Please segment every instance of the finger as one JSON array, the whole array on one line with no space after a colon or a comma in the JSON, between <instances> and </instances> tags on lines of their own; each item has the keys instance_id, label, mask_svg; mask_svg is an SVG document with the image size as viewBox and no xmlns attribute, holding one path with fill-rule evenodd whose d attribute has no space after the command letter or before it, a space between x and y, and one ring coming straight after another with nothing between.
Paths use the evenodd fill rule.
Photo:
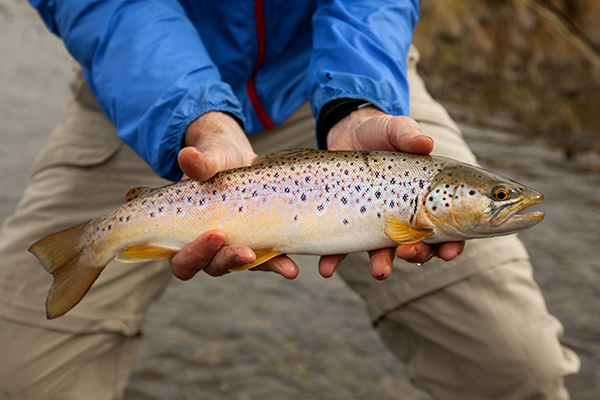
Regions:
<instances>
[{"instance_id":1,"label":"finger","mask_svg":"<svg viewBox=\"0 0 600 400\"><path fill-rule=\"evenodd\" d=\"M332 255L322 256L319 261L318 267L320 275L325 278L330 278L334 273L337 268L345 258L347 256L344 254L342 255Z\"/></svg>"},{"instance_id":2,"label":"finger","mask_svg":"<svg viewBox=\"0 0 600 400\"><path fill-rule=\"evenodd\" d=\"M286 256L282 255L274 258L250 270L253 271L269 271L277 273L281 275L287 279L295 279L299 273L299 269L297 265L293 260Z\"/></svg>"},{"instance_id":3,"label":"finger","mask_svg":"<svg viewBox=\"0 0 600 400\"><path fill-rule=\"evenodd\" d=\"M418 123L411 118L398 116L398 117L389 118L387 127L388 137L391 144L401 151L410 153L421 154L429 154L433 149L434 142L432 138L426 135L424 135Z\"/></svg>"},{"instance_id":4,"label":"finger","mask_svg":"<svg viewBox=\"0 0 600 400\"><path fill-rule=\"evenodd\" d=\"M394 249L390 248L381 249L369 252L370 262L370 270L372 277L379 280L383 280L389 277L391 273L393 260L394 256Z\"/></svg>"},{"instance_id":5,"label":"finger","mask_svg":"<svg viewBox=\"0 0 600 400\"><path fill-rule=\"evenodd\" d=\"M189 280L199 271L209 264L211 260L221 247L225 240L225 235L219 231L209 231L200 236L196 240L179 251L170 261L172 271L175 277L182 280Z\"/></svg>"},{"instance_id":6,"label":"finger","mask_svg":"<svg viewBox=\"0 0 600 400\"><path fill-rule=\"evenodd\" d=\"M422 263L430 259L434 254L437 250L437 248L431 245L421 242L411 244L403 244L399 245L396 249L396 256L405 260L409 262L416 263Z\"/></svg>"},{"instance_id":7,"label":"finger","mask_svg":"<svg viewBox=\"0 0 600 400\"><path fill-rule=\"evenodd\" d=\"M238 245L231 245L227 246L222 246L210 261L203 269L204 272L213 277L216 277L224 275L230 272L230 270L237 267L241 267L251 262L255 261L256 257L253 251L249 247Z\"/></svg>"},{"instance_id":8,"label":"finger","mask_svg":"<svg viewBox=\"0 0 600 400\"><path fill-rule=\"evenodd\" d=\"M461 241L457 242L449 242L441 244L438 249L438 257L445 261L449 261L455 258L460 255L463 251L465 246L465 241Z\"/></svg>"}]
</instances>

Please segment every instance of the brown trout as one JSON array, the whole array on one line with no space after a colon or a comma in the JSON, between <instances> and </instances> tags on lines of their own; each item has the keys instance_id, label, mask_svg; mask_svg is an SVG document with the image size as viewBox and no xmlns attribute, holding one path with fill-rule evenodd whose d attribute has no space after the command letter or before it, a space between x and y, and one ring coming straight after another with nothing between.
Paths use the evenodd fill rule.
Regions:
<instances>
[{"instance_id":1,"label":"brown trout","mask_svg":"<svg viewBox=\"0 0 600 400\"><path fill-rule=\"evenodd\" d=\"M47 318L62 316L80 301L106 265L114 259L124 262L141 262L171 257L206 231L217 229L226 233L226 244L246 245L255 251L257 260L239 269L250 269L280 254L303 254L324 255L352 253L395 246L399 243L435 243L510 234L533 226L543 219L543 212L522 213L524 209L543 201L542 193L486 170L443 157L381 152L336 152L306 149L277 153L257 158L251 166L224 171L205 182L186 180L157 189L136 188L129 191L124 205L108 215L46 237L33 244L29 249L55 278L46 302Z\"/></svg>"}]
</instances>

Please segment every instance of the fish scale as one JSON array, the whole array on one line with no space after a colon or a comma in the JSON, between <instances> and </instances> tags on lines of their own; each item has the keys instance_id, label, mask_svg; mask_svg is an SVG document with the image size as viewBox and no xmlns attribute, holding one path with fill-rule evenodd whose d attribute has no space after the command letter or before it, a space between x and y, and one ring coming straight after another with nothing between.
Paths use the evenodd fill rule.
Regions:
<instances>
[{"instance_id":1,"label":"fish scale","mask_svg":"<svg viewBox=\"0 0 600 400\"><path fill-rule=\"evenodd\" d=\"M115 258L124 262L137 262L171 257L206 231L217 229L226 234L226 244L246 245L255 251L257 259L243 268L251 268L280 254L342 254L376 249L421 241L432 243L504 234L527 228L541 220L541 213L517 214L526 206L541 201L539 193L493 173L446 158L385 152L333 152L317 150L295 150L260 157L250 166L221 172L206 182L182 181L159 189L135 188L126 195L127 203L108 215L39 240L30 249L56 278L46 303L49 319L61 315L77 303L109 261ZM503 202L492 198L499 187L516 194ZM450 188L459 187L462 195L449 201Z\"/></svg>"}]
</instances>

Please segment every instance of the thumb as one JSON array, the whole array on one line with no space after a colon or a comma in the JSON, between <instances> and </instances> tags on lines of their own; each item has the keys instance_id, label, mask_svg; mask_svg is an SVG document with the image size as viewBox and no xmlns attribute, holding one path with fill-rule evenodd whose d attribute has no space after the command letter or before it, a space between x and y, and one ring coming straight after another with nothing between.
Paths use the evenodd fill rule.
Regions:
<instances>
[{"instance_id":1,"label":"thumb","mask_svg":"<svg viewBox=\"0 0 600 400\"><path fill-rule=\"evenodd\" d=\"M191 179L198 181L206 181L216 174L220 169L215 160L208 152L201 152L195 147L190 146L182 149L179 153L178 160L180 167L185 175Z\"/></svg>"}]
</instances>

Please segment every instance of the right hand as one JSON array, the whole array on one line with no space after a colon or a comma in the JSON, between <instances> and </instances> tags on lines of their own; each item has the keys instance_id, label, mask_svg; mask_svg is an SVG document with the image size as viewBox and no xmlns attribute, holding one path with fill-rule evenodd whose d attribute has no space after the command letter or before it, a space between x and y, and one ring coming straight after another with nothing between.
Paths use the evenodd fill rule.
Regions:
<instances>
[{"instance_id":1,"label":"right hand","mask_svg":"<svg viewBox=\"0 0 600 400\"><path fill-rule=\"evenodd\" d=\"M186 147L179 152L178 161L185 176L198 181L206 181L220 171L249 165L256 156L251 145L242 129L235 119L228 114L220 112L210 112L203 115L190 124L185 132L184 141ZM255 260L255 254L249 247L237 245L223 246L225 233L215 230L203 234L176 254L169 262L174 276L182 280L188 280L202 270L211 276L221 276L228 273L231 268L241 266ZM274 271L289 279L295 278L299 272L297 265L286 256L278 256L252 270Z\"/></svg>"}]
</instances>

